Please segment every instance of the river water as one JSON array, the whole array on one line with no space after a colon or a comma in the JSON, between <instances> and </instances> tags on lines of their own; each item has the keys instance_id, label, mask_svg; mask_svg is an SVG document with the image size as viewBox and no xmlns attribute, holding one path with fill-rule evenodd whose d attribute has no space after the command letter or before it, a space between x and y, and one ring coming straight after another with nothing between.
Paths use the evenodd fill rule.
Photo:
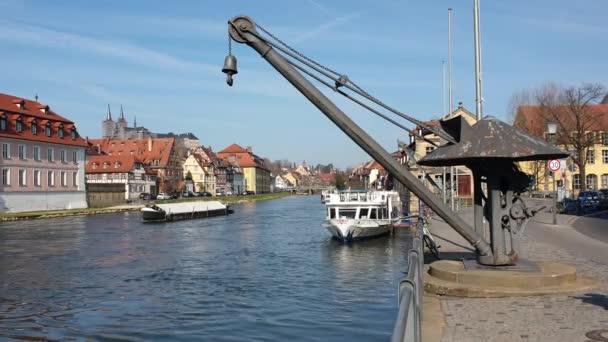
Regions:
<instances>
[{"instance_id":1,"label":"river water","mask_svg":"<svg viewBox=\"0 0 608 342\"><path fill-rule=\"evenodd\" d=\"M170 223L143 224L138 212L0 223L0 340L101 340L124 341L150 340L215 341L385 341L389 339L396 315L397 306L396 291L398 282L407 272L407 251L411 245L410 234L401 230L394 235L348 244L333 240L323 226L324 208L316 195L233 205L235 215Z\"/></svg>"}]
</instances>

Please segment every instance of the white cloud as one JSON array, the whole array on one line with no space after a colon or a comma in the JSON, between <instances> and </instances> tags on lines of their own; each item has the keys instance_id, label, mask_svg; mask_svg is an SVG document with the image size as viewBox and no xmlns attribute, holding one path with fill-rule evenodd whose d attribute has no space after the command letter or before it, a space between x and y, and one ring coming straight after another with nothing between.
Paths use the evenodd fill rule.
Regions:
<instances>
[{"instance_id":1,"label":"white cloud","mask_svg":"<svg viewBox=\"0 0 608 342\"><path fill-rule=\"evenodd\" d=\"M323 24L312 30L310 30L297 36L291 40L292 43L296 43L311 39L323 33L328 30L345 24L362 16L360 12L351 13L338 17L329 22Z\"/></svg>"},{"instance_id":2,"label":"white cloud","mask_svg":"<svg viewBox=\"0 0 608 342\"><path fill-rule=\"evenodd\" d=\"M57 48L79 52L83 52L118 59L135 64L161 68L168 68L180 70L189 70L199 72L213 73L217 72L217 66L183 60L174 56L136 45L128 42L107 40L69 33L28 25L21 25L13 22L0 20L0 24L3 28L0 32L0 40L31 46Z\"/></svg>"}]
</instances>

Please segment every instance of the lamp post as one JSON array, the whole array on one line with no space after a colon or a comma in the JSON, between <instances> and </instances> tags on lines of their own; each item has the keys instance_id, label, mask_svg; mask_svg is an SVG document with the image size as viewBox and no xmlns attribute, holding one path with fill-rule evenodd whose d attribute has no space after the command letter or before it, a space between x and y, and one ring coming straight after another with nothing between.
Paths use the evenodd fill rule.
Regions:
<instances>
[{"instance_id":1,"label":"lamp post","mask_svg":"<svg viewBox=\"0 0 608 342\"><path fill-rule=\"evenodd\" d=\"M557 200L558 194L555 179L555 171L551 171L552 175L553 189L555 193L554 196L554 200L552 213L553 219L553 225L557 225L557 219L556 215L557 207ZM557 123L553 121L548 121L547 124L547 129L549 136L549 140L551 144L555 145L556 141Z\"/></svg>"}]
</instances>

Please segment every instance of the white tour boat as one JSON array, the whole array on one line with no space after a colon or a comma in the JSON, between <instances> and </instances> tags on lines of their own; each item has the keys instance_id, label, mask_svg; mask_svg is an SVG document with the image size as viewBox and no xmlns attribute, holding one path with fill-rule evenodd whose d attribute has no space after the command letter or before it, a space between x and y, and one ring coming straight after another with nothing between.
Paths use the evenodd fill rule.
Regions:
<instances>
[{"instance_id":1,"label":"white tour boat","mask_svg":"<svg viewBox=\"0 0 608 342\"><path fill-rule=\"evenodd\" d=\"M347 190L328 194L325 199L325 203L327 211L326 227L335 238L344 241L352 241L358 239L381 235L389 232L393 223L399 220L399 216L402 206L399 195L396 191L370 190Z\"/></svg>"}]
</instances>

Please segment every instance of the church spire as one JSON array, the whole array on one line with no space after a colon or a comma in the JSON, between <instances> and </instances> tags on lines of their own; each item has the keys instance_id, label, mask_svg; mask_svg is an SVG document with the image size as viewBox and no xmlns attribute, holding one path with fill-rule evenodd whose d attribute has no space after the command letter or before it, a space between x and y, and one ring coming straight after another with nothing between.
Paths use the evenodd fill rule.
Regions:
<instances>
[{"instance_id":1,"label":"church spire","mask_svg":"<svg viewBox=\"0 0 608 342\"><path fill-rule=\"evenodd\" d=\"M121 107L120 118L121 120L125 120L124 116L123 107L121 103L120 109Z\"/></svg>"},{"instance_id":2,"label":"church spire","mask_svg":"<svg viewBox=\"0 0 608 342\"><path fill-rule=\"evenodd\" d=\"M107 121L112 121L111 110L110 111L110 106L108 103L108 110L106 118Z\"/></svg>"},{"instance_id":3,"label":"church spire","mask_svg":"<svg viewBox=\"0 0 608 342\"><path fill-rule=\"evenodd\" d=\"M137 128L136 117L135 115L134 118L134 128Z\"/></svg>"}]
</instances>

